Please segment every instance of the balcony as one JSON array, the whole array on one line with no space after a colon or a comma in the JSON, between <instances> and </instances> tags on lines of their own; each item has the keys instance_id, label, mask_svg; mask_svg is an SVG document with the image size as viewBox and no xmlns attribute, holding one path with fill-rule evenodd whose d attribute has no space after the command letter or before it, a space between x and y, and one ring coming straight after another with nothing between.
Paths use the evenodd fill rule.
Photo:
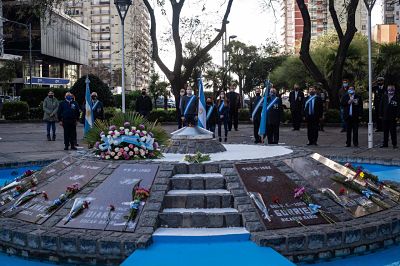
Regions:
<instances>
[{"instance_id":1,"label":"balcony","mask_svg":"<svg viewBox=\"0 0 400 266\"><path fill-rule=\"evenodd\" d=\"M96 37L92 36L92 40L93 42L102 41L110 41L111 37Z\"/></svg>"},{"instance_id":2,"label":"balcony","mask_svg":"<svg viewBox=\"0 0 400 266\"><path fill-rule=\"evenodd\" d=\"M108 15L110 14L110 10L92 10L91 13L93 15L105 15L109 14Z\"/></svg>"},{"instance_id":3,"label":"balcony","mask_svg":"<svg viewBox=\"0 0 400 266\"><path fill-rule=\"evenodd\" d=\"M110 20L109 19L107 20L91 20L91 24L95 24L99 25L104 24L110 24Z\"/></svg>"},{"instance_id":4,"label":"balcony","mask_svg":"<svg viewBox=\"0 0 400 266\"><path fill-rule=\"evenodd\" d=\"M74 1L70 1L66 3L66 6L69 7L83 7L83 3L82 2Z\"/></svg>"},{"instance_id":5,"label":"balcony","mask_svg":"<svg viewBox=\"0 0 400 266\"><path fill-rule=\"evenodd\" d=\"M110 1L108 0L92 0L91 3L92 6L109 5L110 3Z\"/></svg>"},{"instance_id":6,"label":"balcony","mask_svg":"<svg viewBox=\"0 0 400 266\"><path fill-rule=\"evenodd\" d=\"M104 28L99 28L101 29L96 28L92 28L91 31L91 32L96 33L108 33L110 32L110 28L108 27Z\"/></svg>"}]
</instances>

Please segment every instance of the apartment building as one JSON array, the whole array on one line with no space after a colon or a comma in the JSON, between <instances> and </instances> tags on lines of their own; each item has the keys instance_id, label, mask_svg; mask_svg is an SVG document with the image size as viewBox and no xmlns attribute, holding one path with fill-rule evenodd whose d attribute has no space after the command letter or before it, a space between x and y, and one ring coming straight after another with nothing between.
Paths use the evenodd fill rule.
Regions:
<instances>
[{"instance_id":1,"label":"apartment building","mask_svg":"<svg viewBox=\"0 0 400 266\"><path fill-rule=\"evenodd\" d=\"M303 30L303 22L300 10L297 5L296 0L283 0L282 5L283 21L282 40L285 53L293 53L298 52L301 42ZM305 0L310 14L311 24L311 34L313 38L317 37L326 33L331 30L334 30L334 26L329 11L329 7L328 0ZM367 32L367 11L362 0L360 2L356 12L356 28L365 35ZM339 20L344 30L346 26L347 16L345 8L342 1L336 1L335 6Z\"/></svg>"},{"instance_id":2,"label":"apartment building","mask_svg":"<svg viewBox=\"0 0 400 266\"><path fill-rule=\"evenodd\" d=\"M90 60L91 71L97 68L108 69L106 76L100 77L112 87L121 86L120 70L122 66L121 59L122 40L121 39L121 21L113 0L70 0L65 3L64 12L90 28L90 37L87 41L91 43ZM125 20L125 70L126 74L125 85L127 90L131 90L140 89L148 86L150 65L150 54L149 15L144 5L141 1L133 1Z\"/></svg>"}]
</instances>

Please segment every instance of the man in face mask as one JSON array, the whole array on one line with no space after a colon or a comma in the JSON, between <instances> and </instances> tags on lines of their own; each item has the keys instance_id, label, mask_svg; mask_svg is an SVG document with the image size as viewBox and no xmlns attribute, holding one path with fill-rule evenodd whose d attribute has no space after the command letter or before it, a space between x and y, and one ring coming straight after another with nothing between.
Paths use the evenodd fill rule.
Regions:
<instances>
[{"instance_id":1,"label":"man in face mask","mask_svg":"<svg viewBox=\"0 0 400 266\"><path fill-rule=\"evenodd\" d=\"M142 95L138 97L136 101L136 105L135 108L136 112L147 118L150 113L151 112L153 107L152 104L151 98L147 95L146 90L147 89L143 88L141 94Z\"/></svg>"},{"instance_id":2,"label":"man in face mask","mask_svg":"<svg viewBox=\"0 0 400 266\"><path fill-rule=\"evenodd\" d=\"M184 126L196 126L197 122L198 106L198 99L194 94L193 96L193 91L191 87L189 85L186 90L187 95L183 97L182 106L183 113L181 117L182 120L184 124Z\"/></svg>"},{"instance_id":3,"label":"man in face mask","mask_svg":"<svg viewBox=\"0 0 400 266\"><path fill-rule=\"evenodd\" d=\"M384 84L385 82L384 78L382 77L378 77L376 81L376 85L372 87L372 89L374 96L373 104L374 106L374 117L373 115L374 121L372 122L376 123L376 132L380 132L383 131L383 122L381 118L380 117L379 112L380 104L384 95L386 94L387 90Z\"/></svg>"},{"instance_id":4,"label":"man in face mask","mask_svg":"<svg viewBox=\"0 0 400 266\"><path fill-rule=\"evenodd\" d=\"M259 130L261 118L261 114L263 102L263 98L261 95L261 90L258 86L255 91L256 96L252 98L250 102L250 120L253 122L255 143L261 143L261 138L258 133L259 133Z\"/></svg>"},{"instance_id":5,"label":"man in face mask","mask_svg":"<svg viewBox=\"0 0 400 266\"><path fill-rule=\"evenodd\" d=\"M99 99L98 101L98 96L96 92L92 92L91 95L92 106L93 118L95 122L98 118L100 120L104 120L104 108L103 104ZM86 109L83 109L83 113L85 114Z\"/></svg>"},{"instance_id":6,"label":"man in face mask","mask_svg":"<svg viewBox=\"0 0 400 266\"><path fill-rule=\"evenodd\" d=\"M389 134L390 132L393 148L397 148L397 121L399 117L400 113L400 108L399 104L398 99L395 92L395 85L388 85L387 94L383 95L381 101L379 110L380 118L382 119L383 125L384 137L383 144L380 148L384 148L388 147Z\"/></svg>"},{"instance_id":7,"label":"man in face mask","mask_svg":"<svg viewBox=\"0 0 400 266\"><path fill-rule=\"evenodd\" d=\"M186 89L184 88L183 87L180 91L180 93L176 102L177 117L178 125L178 129L182 128L183 124L181 117L182 117L184 110L182 110L182 105L183 99L186 94Z\"/></svg>"},{"instance_id":8,"label":"man in face mask","mask_svg":"<svg viewBox=\"0 0 400 266\"><path fill-rule=\"evenodd\" d=\"M307 132L309 143L306 145L317 145L318 136L319 122L322 117L323 113L323 106L321 98L316 94L316 88L313 86L309 86L309 96L305 99L304 112L305 117L307 124Z\"/></svg>"},{"instance_id":9,"label":"man in face mask","mask_svg":"<svg viewBox=\"0 0 400 266\"><path fill-rule=\"evenodd\" d=\"M349 86L349 82L347 79L343 79L342 82L342 86L339 90L339 102L341 102L343 97L346 95L347 95L347 91ZM341 132L346 132L346 123L344 117L344 111L342 106L340 106L340 111L341 125L342 127Z\"/></svg>"},{"instance_id":10,"label":"man in face mask","mask_svg":"<svg viewBox=\"0 0 400 266\"><path fill-rule=\"evenodd\" d=\"M346 147L351 147L352 133L353 135L353 145L358 148L358 133L359 121L362 116L363 109L363 105L361 96L355 93L355 87L349 87L347 95L343 96L342 100L340 104L343 109L343 113L346 124L347 134Z\"/></svg>"},{"instance_id":11,"label":"man in face mask","mask_svg":"<svg viewBox=\"0 0 400 266\"><path fill-rule=\"evenodd\" d=\"M57 114L59 105L59 101L54 97L54 93L53 91L49 91L48 95L43 102L43 107L44 115L43 120L46 122L47 126L47 140L49 141L53 140L54 142L56 138L56 128ZM50 130L52 130L52 139L50 134Z\"/></svg>"},{"instance_id":12,"label":"man in face mask","mask_svg":"<svg viewBox=\"0 0 400 266\"><path fill-rule=\"evenodd\" d=\"M293 126L293 130L300 130L302 118L303 109L304 101L304 94L300 89L299 85L295 83L294 88L290 93L289 96L290 107L292 119Z\"/></svg>"},{"instance_id":13,"label":"man in face mask","mask_svg":"<svg viewBox=\"0 0 400 266\"><path fill-rule=\"evenodd\" d=\"M270 106L270 109L268 109L267 114L267 132L268 144L278 144L279 142L279 130L280 122L283 116L283 111L282 102L280 98L278 97L277 92L275 88L271 88L270 91L269 97L267 99L267 107Z\"/></svg>"},{"instance_id":14,"label":"man in face mask","mask_svg":"<svg viewBox=\"0 0 400 266\"><path fill-rule=\"evenodd\" d=\"M238 114L241 102L241 101L239 93L236 93L235 91L237 87L236 83L234 83L230 85L230 87L229 91L226 95L229 102L229 115L228 128L230 132L232 129L232 123L236 132L237 130L238 132Z\"/></svg>"},{"instance_id":15,"label":"man in face mask","mask_svg":"<svg viewBox=\"0 0 400 266\"><path fill-rule=\"evenodd\" d=\"M60 121L60 125L64 127L64 142L65 146L64 150L68 150L70 145L72 150L76 150L76 137L77 139L76 129L77 121L79 120L80 114L79 105L75 102L72 93L67 92L65 96L65 100L60 103L58 110L58 120Z\"/></svg>"}]
</instances>

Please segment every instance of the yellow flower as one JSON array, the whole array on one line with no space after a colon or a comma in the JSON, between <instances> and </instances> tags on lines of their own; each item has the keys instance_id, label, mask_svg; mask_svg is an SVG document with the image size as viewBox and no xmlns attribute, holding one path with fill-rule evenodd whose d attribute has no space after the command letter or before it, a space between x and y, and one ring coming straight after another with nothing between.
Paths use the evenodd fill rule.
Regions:
<instances>
[{"instance_id":1,"label":"yellow flower","mask_svg":"<svg viewBox=\"0 0 400 266\"><path fill-rule=\"evenodd\" d=\"M365 175L364 176L364 172L361 172L360 174L360 178L363 179Z\"/></svg>"}]
</instances>

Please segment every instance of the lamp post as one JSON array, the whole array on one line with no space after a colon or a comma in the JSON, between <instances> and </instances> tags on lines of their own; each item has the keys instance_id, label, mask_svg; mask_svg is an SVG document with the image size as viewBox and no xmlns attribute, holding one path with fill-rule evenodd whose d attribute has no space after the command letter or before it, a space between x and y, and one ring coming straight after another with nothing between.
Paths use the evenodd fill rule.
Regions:
<instances>
[{"instance_id":1,"label":"lamp post","mask_svg":"<svg viewBox=\"0 0 400 266\"><path fill-rule=\"evenodd\" d=\"M4 21L5 22L9 22L26 27L28 29L29 35L29 68L30 84L30 88L32 88L32 27L30 22L27 24L22 23L4 18L5 17L0 17L0 19Z\"/></svg>"},{"instance_id":2,"label":"lamp post","mask_svg":"<svg viewBox=\"0 0 400 266\"><path fill-rule=\"evenodd\" d=\"M122 36L122 44L121 42L122 48L122 93L121 91L122 97L122 112L125 113L125 71L124 50L124 21L128 12L128 10L131 4L132 4L132 0L114 0L114 4L115 4L119 15L121 20Z\"/></svg>"},{"instance_id":3,"label":"lamp post","mask_svg":"<svg viewBox=\"0 0 400 266\"><path fill-rule=\"evenodd\" d=\"M368 133L368 149L373 148L373 131L372 110L372 50L371 31L372 33L371 24L371 16L372 10L375 4L376 0L364 0L364 2L367 8L368 14L368 85L369 89L368 91L369 101L368 106L369 112Z\"/></svg>"},{"instance_id":4,"label":"lamp post","mask_svg":"<svg viewBox=\"0 0 400 266\"><path fill-rule=\"evenodd\" d=\"M231 77L231 72L230 57L230 53L229 51L228 58L228 65L229 73L229 77ZM232 35L230 36L229 37L229 41L228 45L230 44L231 40L237 38L237 37L236 35Z\"/></svg>"}]
</instances>

